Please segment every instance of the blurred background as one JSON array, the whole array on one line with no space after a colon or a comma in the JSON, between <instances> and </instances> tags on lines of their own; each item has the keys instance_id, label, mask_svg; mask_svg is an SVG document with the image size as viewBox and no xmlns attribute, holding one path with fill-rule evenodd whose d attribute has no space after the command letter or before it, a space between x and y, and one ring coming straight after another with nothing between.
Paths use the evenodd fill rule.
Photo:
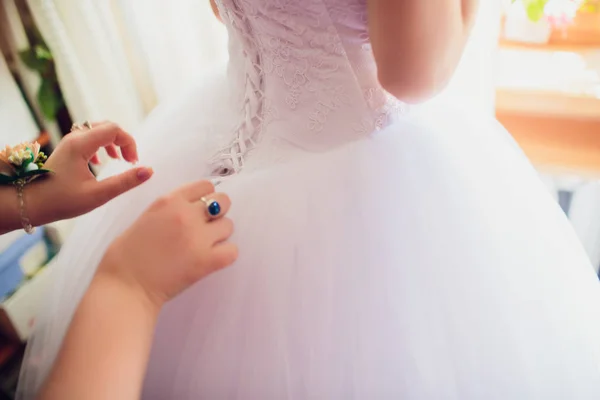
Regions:
<instances>
[{"instance_id":1,"label":"blurred background","mask_svg":"<svg viewBox=\"0 0 600 400\"><path fill-rule=\"evenodd\" d=\"M155 107L189 87L193 81L201 80L205 71L227 60L227 34L212 13L208 0L109 0L0 0L0 145L38 139L47 154L70 129L72 122L113 120L132 132ZM539 171L551 194L569 217L594 266L600 267L600 73L600 0L481 0L481 8L475 29L456 76L446 91L437 100L461 102L474 112L495 115L512 134ZM46 226L31 237L18 232L0 237L0 400L13 398L23 348L31 331L44 286L48 283L47 269L70 230L71 221Z\"/></svg>"}]
</instances>

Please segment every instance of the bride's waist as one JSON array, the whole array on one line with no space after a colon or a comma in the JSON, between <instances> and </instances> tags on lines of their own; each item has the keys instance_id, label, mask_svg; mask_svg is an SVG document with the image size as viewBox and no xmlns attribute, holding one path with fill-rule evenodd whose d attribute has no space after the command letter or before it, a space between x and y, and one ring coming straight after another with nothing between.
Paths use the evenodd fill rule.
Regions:
<instances>
[{"instance_id":1,"label":"bride's waist","mask_svg":"<svg viewBox=\"0 0 600 400\"><path fill-rule=\"evenodd\" d=\"M215 158L211 166L212 176L216 183L220 181L224 178L244 172L250 172L275 167L279 167L285 164L292 163L316 156L321 156L331 152L335 152L363 140L368 140L369 136L355 136L350 140L341 140L334 143L330 142L327 146L322 143L318 145L314 143L308 144L304 144L301 142L295 142L275 136L262 139L256 146L249 150L243 155L243 159L234 160L239 155L233 154L222 153Z\"/></svg>"},{"instance_id":2,"label":"bride's waist","mask_svg":"<svg viewBox=\"0 0 600 400\"><path fill-rule=\"evenodd\" d=\"M252 118L247 116L238 123L232 134L231 139L214 158L214 167L215 175L227 175L244 169L280 163L309 153L322 153L371 136L397 119L406 112L402 105L392 103L378 110L373 110L358 106L354 109L343 107L327 107L323 104L319 105L316 112L306 112L299 110L282 114L265 102L263 110L247 110L261 113Z\"/></svg>"}]
</instances>

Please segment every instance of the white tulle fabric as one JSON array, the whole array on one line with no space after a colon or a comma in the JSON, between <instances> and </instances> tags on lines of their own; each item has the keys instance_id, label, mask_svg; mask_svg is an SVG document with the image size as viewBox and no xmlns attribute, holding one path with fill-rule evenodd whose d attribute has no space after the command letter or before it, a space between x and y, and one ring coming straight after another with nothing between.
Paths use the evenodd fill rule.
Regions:
<instances>
[{"instance_id":1,"label":"white tulle fabric","mask_svg":"<svg viewBox=\"0 0 600 400\"><path fill-rule=\"evenodd\" d=\"M186 182L206 177L220 180L219 189L231 195L240 259L233 267L200 282L167 305L160 317L144 388L143 399L354 399L465 400L600 399L600 288L595 273L568 222L509 135L496 122L464 113L457 107L426 106L409 110L378 87L367 35L364 0L222 0L220 7L231 34L228 74L217 73L179 102L162 107L148 120L140 135L142 163L151 163L157 172L150 182L83 218L61 253L53 287L24 362L20 398L33 398L52 364L73 313L107 245L157 197ZM122 167L113 165L105 174L117 173Z\"/></svg>"}]
</instances>

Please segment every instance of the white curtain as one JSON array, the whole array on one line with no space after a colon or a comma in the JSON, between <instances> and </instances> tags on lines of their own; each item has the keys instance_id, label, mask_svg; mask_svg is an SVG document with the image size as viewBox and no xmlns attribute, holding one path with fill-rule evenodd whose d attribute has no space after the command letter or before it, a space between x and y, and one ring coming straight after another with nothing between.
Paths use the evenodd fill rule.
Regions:
<instances>
[{"instance_id":1,"label":"white curtain","mask_svg":"<svg viewBox=\"0 0 600 400\"><path fill-rule=\"evenodd\" d=\"M0 147L9 144L14 144L23 141L36 139L40 134L39 129L27 104L1 52L0 53ZM22 49L22 43L24 35L24 31L19 19L18 13L13 0L2 0L0 4L0 33L3 37L3 42L9 47L2 49L17 61L17 51ZM27 74L27 71L19 70L22 82L26 85L31 82L32 75L34 75L34 85L39 84L39 78L33 74Z\"/></svg>"},{"instance_id":2,"label":"white curtain","mask_svg":"<svg viewBox=\"0 0 600 400\"><path fill-rule=\"evenodd\" d=\"M226 58L226 32L213 15L208 0L177 0L168 2L161 0L27 0L33 15L56 60L58 74L67 104L74 120L113 120L128 129L134 129L158 103L182 90L193 80L202 76L203 71Z\"/></svg>"},{"instance_id":3,"label":"white curtain","mask_svg":"<svg viewBox=\"0 0 600 400\"><path fill-rule=\"evenodd\" d=\"M0 91L1 95L0 106L0 147L9 144L16 144L22 141L30 140L34 140L39 136L39 132L27 105L22 95L17 86L1 52L0 54Z\"/></svg>"}]
</instances>

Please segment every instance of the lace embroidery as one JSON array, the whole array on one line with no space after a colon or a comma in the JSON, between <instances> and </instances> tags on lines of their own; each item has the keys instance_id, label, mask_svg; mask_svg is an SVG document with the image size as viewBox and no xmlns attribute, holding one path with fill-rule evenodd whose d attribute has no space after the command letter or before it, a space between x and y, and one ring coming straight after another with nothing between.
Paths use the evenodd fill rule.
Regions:
<instances>
[{"instance_id":1,"label":"lace embroidery","mask_svg":"<svg viewBox=\"0 0 600 400\"><path fill-rule=\"evenodd\" d=\"M308 128L312 131L317 132L321 132L327 120L328 115L338 109L348 101L345 95L345 89L342 85L326 90L327 96L327 100L317 102L312 113L310 114L309 119Z\"/></svg>"}]
</instances>

